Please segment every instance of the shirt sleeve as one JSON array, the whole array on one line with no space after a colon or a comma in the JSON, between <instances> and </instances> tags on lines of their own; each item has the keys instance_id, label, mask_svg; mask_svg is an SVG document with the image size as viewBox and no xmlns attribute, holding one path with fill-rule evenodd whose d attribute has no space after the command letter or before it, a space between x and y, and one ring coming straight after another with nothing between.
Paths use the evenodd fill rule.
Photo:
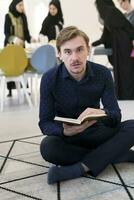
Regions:
<instances>
[{"instance_id":1,"label":"shirt sleeve","mask_svg":"<svg viewBox=\"0 0 134 200\"><path fill-rule=\"evenodd\" d=\"M109 126L114 127L120 124L121 120L121 111L119 107L118 102L116 97L115 92L113 81L113 79L110 71L106 71L108 72L106 76L105 87L102 98L103 109L104 109L107 115L107 116L108 117L103 120L104 124Z\"/></svg>"},{"instance_id":2,"label":"shirt sleeve","mask_svg":"<svg viewBox=\"0 0 134 200\"><path fill-rule=\"evenodd\" d=\"M105 26L104 26L102 34L100 39L92 43L92 46L97 46L101 44L105 44L107 48L108 47L111 48L111 45L107 45L111 42L111 39L109 37L109 32Z\"/></svg>"},{"instance_id":3,"label":"shirt sleeve","mask_svg":"<svg viewBox=\"0 0 134 200\"><path fill-rule=\"evenodd\" d=\"M51 78L45 74L42 78L41 82L40 91L40 104L39 121L39 126L41 130L44 135L58 135L58 136L63 134L63 128L62 123L54 121L55 114L54 103L54 96L52 91L53 85Z\"/></svg>"},{"instance_id":4,"label":"shirt sleeve","mask_svg":"<svg viewBox=\"0 0 134 200\"><path fill-rule=\"evenodd\" d=\"M40 34L46 35L47 37L48 33L48 23L47 18L43 21L42 26L40 32Z\"/></svg>"}]
</instances>

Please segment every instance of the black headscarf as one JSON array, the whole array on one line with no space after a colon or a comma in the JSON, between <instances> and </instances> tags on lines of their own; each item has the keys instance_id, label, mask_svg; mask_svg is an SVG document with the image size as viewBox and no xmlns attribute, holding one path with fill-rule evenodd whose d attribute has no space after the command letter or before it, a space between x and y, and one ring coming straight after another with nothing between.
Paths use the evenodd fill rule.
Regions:
<instances>
[{"instance_id":1,"label":"black headscarf","mask_svg":"<svg viewBox=\"0 0 134 200\"><path fill-rule=\"evenodd\" d=\"M103 4L110 6L114 6L115 8L115 5L113 1L111 0L96 0L95 4L96 3L98 6L99 4L102 5L102 4L105 5Z\"/></svg>"},{"instance_id":2,"label":"black headscarf","mask_svg":"<svg viewBox=\"0 0 134 200\"><path fill-rule=\"evenodd\" d=\"M53 0L49 3L49 7L50 5L54 5L57 9L58 11L56 15L54 16L51 15L49 11L47 18L48 16L48 20L50 21L50 24L58 24L59 22L60 21L63 25L64 23L63 15L61 7L60 2L59 0Z\"/></svg>"},{"instance_id":3,"label":"black headscarf","mask_svg":"<svg viewBox=\"0 0 134 200\"><path fill-rule=\"evenodd\" d=\"M24 39L28 41L29 43L30 41L30 39L31 37L29 33L27 21L26 15L23 13L19 13L16 9L16 5L21 2L23 2L23 0L13 0L9 6L9 12L11 12L17 19L17 17L21 17L23 21L24 36Z\"/></svg>"},{"instance_id":4,"label":"black headscarf","mask_svg":"<svg viewBox=\"0 0 134 200\"><path fill-rule=\"evenodd\" d=\"M129 22L126 18L122 12L117 8L112 0L96 0L96 6L100 16L102 18L104 22L104 26L105 26L109 29L114 28L118 28L124 26L125 23L129 28L130 24Z\"/></svg>"},{"instance_id":5,"label":"black headscarf","mask_svg":"<svg viewBox=\"0 0 134 200\"><path fill-rule=\"evenodd\" d=\"M13 0L10 5L9 8L9 12L11 12L15 17L19 17L20 15L24 15L23 14L18 12L16 9L16 5L24 0Z\"/></svg>"},{"instance_id":6,"label":"black headscarf","mask_svg":"<svg viewBox=\"0 0 134 200\"><path fill-rule=\"evenodd\" d=\"M59 18L62 23L64 24L63 13L62 12L61 5L59 0L52 0L53 4L54 2L56 6L57 4L58 14Z\"/></svg>"},{"instance_id":7,"label":"black headscarf","mask_svg":"<svg viewBox=\"0 0 134 200\"><path fill-rule=\"evenodd\" d=\"M47 36L49 41L51 40L55 40L56 38L56 30L55 26L57 26L59 30L60 31L63 27L64 22L63 17L62 11L61 8L60 1L58 0L52 0L49 4L49 6L54 5L57 9L57 14L53 16L53 15L50 14L50 11L49 11L47 16L44 20L42 24L42 25L41 29L40 34L42 34L46 36Z\"/></svg>"}]
</instances>

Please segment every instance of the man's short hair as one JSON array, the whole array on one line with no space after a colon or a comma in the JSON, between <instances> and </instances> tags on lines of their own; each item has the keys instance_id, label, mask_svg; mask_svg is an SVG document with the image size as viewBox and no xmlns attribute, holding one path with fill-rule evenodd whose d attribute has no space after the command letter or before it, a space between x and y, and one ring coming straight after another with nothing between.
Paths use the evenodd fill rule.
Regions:
<instances>
[{"instance_id":1,"label":"man's short hair","mask_svg":"<svg viewBox=\"0 0 134 200\"><path fill-rule=\"evenodd\" d=\"M56 45L58 52L60 52L60 48L62 45L64 43L78 36L84 37L83 38L85 41L88 48L89 46L89 37L85 34L87 33L85 33L81 30L74 26L69 26L61 30L58 36L56 41Z\"/></svg>"}]
</instances>

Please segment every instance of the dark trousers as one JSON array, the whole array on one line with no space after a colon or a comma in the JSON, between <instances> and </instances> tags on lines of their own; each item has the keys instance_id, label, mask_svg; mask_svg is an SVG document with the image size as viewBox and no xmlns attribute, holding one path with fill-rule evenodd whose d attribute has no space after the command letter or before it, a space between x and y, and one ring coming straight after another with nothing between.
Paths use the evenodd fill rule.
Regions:
<instances>
[{"instance_id":1,"label":"dark trousers","mask_svg":"<svg viewBox=\"0 0 134 200\"><path fill-rule=\"evenodd\" d=\"M81 162L88 166L94 176L97 176L106 166L115 162L121 158L124 154L128 152L130 148L134 145L134 120L129 120L121 123L119 127L113 128L109 127L102 124L97 124L89 128L85 131L81 133L74 136L69 137L65 136L48 136L43 139L41 143L40 149L42 157L47 161L57 165L71 165L77 162Z\"/></svg>"}]
</instances>

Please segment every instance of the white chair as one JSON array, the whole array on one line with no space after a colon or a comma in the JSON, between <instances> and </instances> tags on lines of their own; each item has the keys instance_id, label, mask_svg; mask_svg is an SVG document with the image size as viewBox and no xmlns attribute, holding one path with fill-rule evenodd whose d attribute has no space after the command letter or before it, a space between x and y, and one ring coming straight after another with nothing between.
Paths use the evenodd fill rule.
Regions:
<instances>
[{"instance_id":1,"label":"white chair","mask_svg":"<svg viewBox=\"0 0 134 200\"><path fill-rule=\"evenodd\" d=\"M33 87L34 85L34 89L31 90L34 91L35 91L33 96L34 98L34 104L37 105L38 101L39 87L40 79L45 72L55 66L56 66L57 62L56 54L55 49L52 45L46 44L48 45L44 45L35 50L35 51L32 55L30 59L30 63L34 71L29 72L25 74L33 79L35 79L31 81L35 83L30 85Z\"/></svg>"},{"instance_id":2,"label":"white chair","mask_svg":"<svg viewBox=\"0 0 134 200\"><path fill-rule=\"evenodd\" d=\"M1 75L0 94L0 110L3 111L4 107L5 95L5 91L6 83L10 81L14 81L16 83L16 87L18 91L19 96L20 98L20 85L21 85L27 100L30 107L31 108L33 107L31 99L27 91L24 75L25 67L26 69L28 60L26 56L26 54L24 50L21 46L13 45L8 45L1 51L0 56L0 67L2 70L3 74Z\"/></svg>"}]
</instances>

